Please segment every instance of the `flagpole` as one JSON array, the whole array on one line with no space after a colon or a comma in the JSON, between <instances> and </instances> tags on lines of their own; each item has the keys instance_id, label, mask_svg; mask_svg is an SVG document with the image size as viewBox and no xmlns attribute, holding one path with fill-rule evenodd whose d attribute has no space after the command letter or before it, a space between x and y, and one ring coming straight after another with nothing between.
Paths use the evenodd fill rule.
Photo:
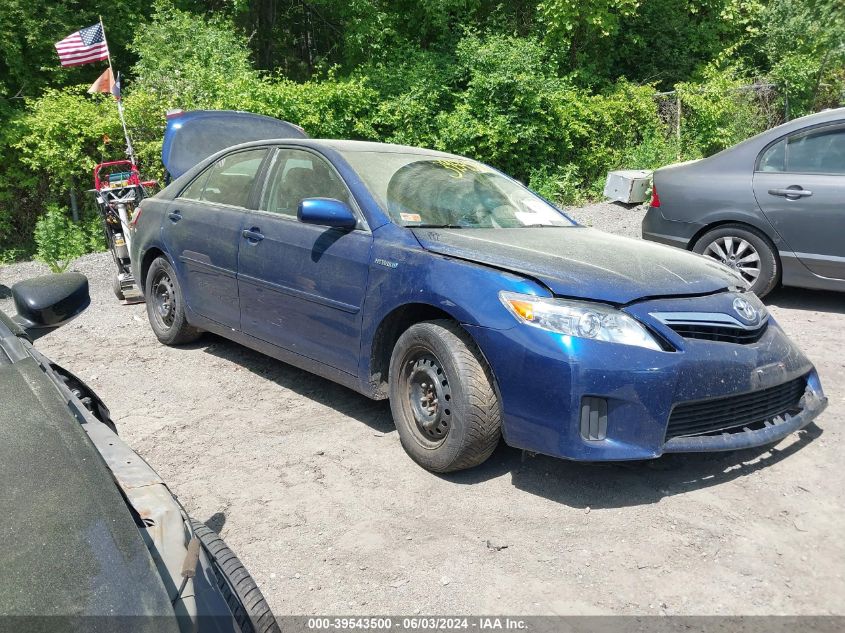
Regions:
<instances>
[{"instance_id":1,"label":"flagpole","mask_svg":"<svg viewBox=\"0 0 845 633\"><path fill-rule=\"evenodd\" d=\"M118 113L124 133L128 155L133 166L136 166L136 161L134 151L125 121L121 95L118 92L118 95L112 95L116 97ZM111 57L104 26L101 14L99 20L104 41L106 45L107 54L109 69L113 81L117 81L114 74Z\"/></svg>"}]
</instances>

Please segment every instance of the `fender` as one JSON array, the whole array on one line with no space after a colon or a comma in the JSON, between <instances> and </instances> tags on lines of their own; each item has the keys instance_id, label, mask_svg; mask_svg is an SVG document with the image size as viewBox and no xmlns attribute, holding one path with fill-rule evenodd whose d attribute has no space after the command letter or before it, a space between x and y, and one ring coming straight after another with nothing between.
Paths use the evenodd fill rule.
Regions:
<instances>
[{"instance_id":1,"label":"fender","mask_svg":"<svg viewBox=\"0 0 845 633\"><path fill-rule=\"evenodd\" d=\"M778 250L789 250L786 243L771 223L763 215L741 208L720 208L708 211L697 218L697 222L701 227L689 242L690 249L702 234L720 224L733 223L740 223L753 227L768 237Z\"/></svg>"},{"instance_id":2,"label":"fender","mask_svg":"<svg viewBox=\"0 0 845 633\"><path fill-rule=\"evenodd\" d=\"M372 359L378 328L387 318L406 305L420 310L421 320L427 320L425 306L462 324L504 331L515 326L516 322L499 300L499 292L503 290L550 297L550 292L538 283L519 275L484 265L429 252L422 248L411 232L389 223L374 233L374 239L367 296L363 307L359 372L362 393L374 393Z\"/></svg>"}]
</instances>

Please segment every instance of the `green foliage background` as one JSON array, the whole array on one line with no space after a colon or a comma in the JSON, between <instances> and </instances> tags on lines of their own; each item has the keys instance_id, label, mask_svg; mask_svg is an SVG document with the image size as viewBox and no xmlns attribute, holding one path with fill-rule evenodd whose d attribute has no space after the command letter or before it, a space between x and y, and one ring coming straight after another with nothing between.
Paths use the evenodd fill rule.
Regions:
<instances>
[{"instance_id":1,"label":"green foliage background","mask_svg":"<svg viewBox=\"0 0 845 633\"><path fill-rule=\"evenodd\" d=\"M61 264L64 256L102 246L92 231L91 168L99 161L123 158L122 134L112 97L85 93L105 64L61 69L52 42L103 17L116 68L124 70L124 106L145 175L161 176L159 153L167 109L224 108L264 113L300 124L313 136L366 139L426 146L475 157L517 176L545 196L567 204L598 197L605 172L616 167L646 168L711 154L783 119L842 104L845 95L845 6L838 0L514 0L191 0L67 0L5 0L0 5L0 262L35 254L37 231L41 257ZM81 226L66 222L71 190L83 204ZM683 113L680 137L673 118L679 95ZM775 84L773 89L748 90L747 85ZM655 93L675 89L678 95L659 97Z\"/></svg>"}]
</instances>

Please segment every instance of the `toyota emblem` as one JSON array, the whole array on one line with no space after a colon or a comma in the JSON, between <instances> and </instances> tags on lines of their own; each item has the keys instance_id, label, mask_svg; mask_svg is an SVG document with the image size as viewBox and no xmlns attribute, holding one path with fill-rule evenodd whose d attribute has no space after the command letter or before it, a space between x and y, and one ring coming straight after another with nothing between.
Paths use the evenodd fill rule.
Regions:
<instances>
[{"instance_id":1,"label":"toyota emblem","mask_svg":"<svg viewBox=\"0 0 845 633\"><path fill-rule=\"evenodd\" d=\"M756 321L758 317L758 310L748 301L744 298L738 297L733 300L733 308L738 315L750 323L752 323Z\"/></svg>"}]
</instances>

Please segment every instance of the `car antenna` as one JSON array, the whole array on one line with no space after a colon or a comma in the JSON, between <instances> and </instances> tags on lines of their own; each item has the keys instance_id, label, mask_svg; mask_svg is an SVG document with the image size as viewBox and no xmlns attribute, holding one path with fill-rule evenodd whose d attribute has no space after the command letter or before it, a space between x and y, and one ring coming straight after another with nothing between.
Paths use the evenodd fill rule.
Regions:
<instances>
[{"instance_id":1,"label":"car antenna","mask_svg":"<svg viewBox=\"0 0 845 633\"><path fill-rule=\"evenodd\" d=\"M198 562L199 555L200 541L198 537L194 536L188 544L187 553L182 565L181 575L182 581L176 595L171 602L173 605L180 598L190 578L194 578L196 574L196 569Z\"/></svg>"}]
</instances>

